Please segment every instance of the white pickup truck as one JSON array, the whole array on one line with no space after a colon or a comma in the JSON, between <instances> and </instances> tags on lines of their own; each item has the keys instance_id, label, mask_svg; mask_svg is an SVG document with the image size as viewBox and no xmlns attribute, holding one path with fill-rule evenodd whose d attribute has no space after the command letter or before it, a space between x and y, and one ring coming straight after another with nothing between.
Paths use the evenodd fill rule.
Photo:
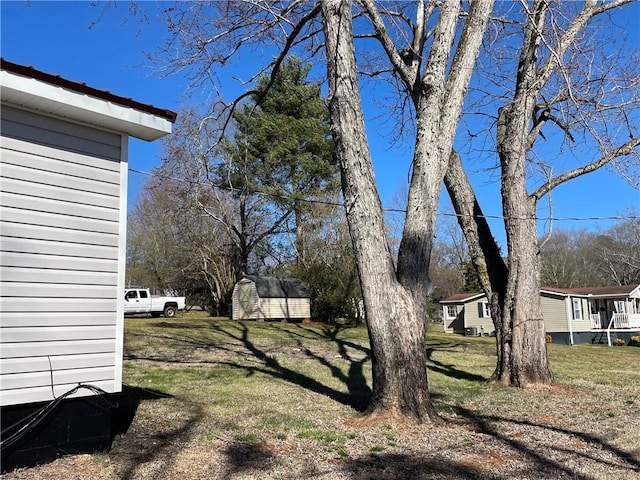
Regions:
<instances>
[{"instance_id":1,"label":"white pickup truck","mask_svg":"<svg viewBox=\"0 0 640 480\"><path fill-rule=\"evenodd\" d=\"M185 309L185 297L159 297L151 296L148 289L126 289L124 299L124 314L147 313L153 316L158 316L161 314L168 318L175 317L177 311Z\"/></svg>"}]
</instances>

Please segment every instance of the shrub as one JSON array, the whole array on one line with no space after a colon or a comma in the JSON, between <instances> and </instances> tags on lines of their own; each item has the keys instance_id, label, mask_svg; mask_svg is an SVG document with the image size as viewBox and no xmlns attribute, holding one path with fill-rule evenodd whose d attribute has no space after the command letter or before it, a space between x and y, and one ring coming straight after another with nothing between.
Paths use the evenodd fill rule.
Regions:
<instances>
[{"instance_id":1,"label":"shrub","mask_svg":"<svg viewBox=\"0 0 640 480\"><path fill-rule=\"evenodd\" d=\"M630 339L629 345L632 346L636 346L640 347L640 335L636 335L638 336L632 336Z\"/></svg>"},{"instance_id":2,"label":"shrub","mask_svg":"<svg viewBox=\"0 0 640 480\"><path fill-rule=\"evenodd\" d=\"M545 337L545 343L553 343L553 341L552 337L548 334L546 334Z\"/></svg>"},{"instance_id":3,"label":"shrub","mask_svg":"<svg viewBox=\"0 0 640 480\"><path fill-rule=\"evenodd\" d=\"M613 343L614 346L624 346L626 343L623 339L617 338L616 338Z\"/></svg>"}]
</instances>

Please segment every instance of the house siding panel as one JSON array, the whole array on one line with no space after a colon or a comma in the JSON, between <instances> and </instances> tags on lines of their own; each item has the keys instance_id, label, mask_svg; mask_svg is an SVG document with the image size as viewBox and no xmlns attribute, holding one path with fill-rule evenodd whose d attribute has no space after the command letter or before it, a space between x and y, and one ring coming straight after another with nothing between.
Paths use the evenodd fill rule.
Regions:
<instances>
[{"instance_id":1,"label":"house siding panel","mask_svg":"<svg viewBox=\"0 0 640 480\"><path fill-rule=\"evenodd\" d=\"M120 135L46 116L36 113L7 106L3 106L1 124L2 136L31 142L46 146L63 149L72 152L118 161L120 160Z\"/></svg>"},{"instance_id":2,"label":"house siding panel","mask_svg":"<svg viewBox=\"0 0 640 480\"><path fill-rule=\"evenodd\" d=\"M61 326L74 326L79 327L86 326L109 325L115 325L115 319L112 312L48 312L29 312L30 327L42 326L46 327ZM2 325L4 328L13 327L22 327L24 324L24 312L3 312Z\"/></svg>"},{"instance_id":3,"label":"house siding panel","mask_svg":"<svg viewBox=\"0 0 640 480\"><path fill-rule=\"evenodd\" d=\"M583 332L591 330L590 311L588 300L585 298L579 298L582 306L582 320L572 320L572 328L573 332Z\"/></svg>"},{"instance_id":4,"label":"house siding panel","mask_svg":"<svg viewBox=\"0 0 640 480\"><path fill-rule=\"evenodd\" d=\"M6 406L46 401L51 399L53 395L57 398L78 386L77 382L67 384L54 385L53 390L51 386L26 388L22 388L4 391L0 397L0 406ZM90 381L91 385L102 389L108 392L118 391L120 387L113 379L101 381ZM88 391L84 389L80 389L75 393L65 398L76 398L88 395Z\"/></svg>"},{"instance_id":5,"label":"house siding panel","mask_svg":"<svg viewBox=\"0 0 640 480\"><path fill-rule=\"evenodd\" d=\"M310 300L303 298L269 298L258 300L257 313L257 318L266 319L304 319L310 317Z\"/></svg>"},{"instance_id":6,"label":"house siding panel","mask_svg":"<svg viewBox=\"0 0 640 480\"><path fill-rule=\"evenodd\" d=\"M61 341L19 342L15 343L3 342L0 355L3 359L18 358L25 358L43 356L72 355L77 356L79 362L81 362L81 356L90 354L105 353L113 355L114 347L113 341L110 337L106 339L89 340L84 339L73 341Z\"/></svg>"},{"instance_id":7,"label":"house siding panel","mask_svg":"<svg viewBox=\"0 0 640 480\"><path fill-rule=\"evenodd\" d=\"M89 271L112 272L118 272L117 266L112 260L91 258L57 256L53 255L48 255L44 261L39 255L32 255L28 252L13 252L1 251L0 258L3 267L43 268L43 265L46 265L45 269L51 270L51 278L55 277L53 270L60 269L64 269L70 271L80 271L85 272ZM2 243L0 241L0 248Z\"/></svg>"},{"instance_id":8,"label":"house siding panel","mask_svg":"<svg viewBox=\"0 0 640 480\"><path fill-rule=\"evenodd\" d=\"M495 330L492 319L489 317L480 317L480 312L481 304L486 300L483 299L466 303L464 307L465 317L465 328L473 327L477 328L478 334L484 333L489 334Z\"/></svg>"},{"instance_id":9,"label":"house siding panel","mask_svg":"<svg viewBox=\"0 0 640 480\"><path fill-rule=\"evenodd\" d=\"M567 312L564 298L541 295L541 303L545 325L545 329L547 333L556 332L568 332Z\"/></svg>"},{"instance_id":10,"label":"house siding panel","mask_svg":"<svg viewBox=\"0 0 640 480\"><path fill-rule=\"evenodd\" d=\"M116 191L114 196L107 193L95 193L90 190L95 187L93 180L89 182L76 178L69 178L67 174L63 178L66 182L59 178L47 173L29 171L28 169L20 169L11 165L4 165L3 170L3 176L2 191L14 194L38 198L62 200L67 203L77 203L118 210L119 202ZM7 173L13 173L17 175L29 175L33 181L29 181L11 178L7 178ZM63 184L67 182L73 184L73 190L67 186L54 184ZM49 183L33 183L38 180ZM32 178L37 176L45 178ZM110 191L113 186L109 185Z\"/></svg>"},{"instance_id":11,"label":"house siding panel","mask_svg":"<svg viewBox=\"0 0 640 480\"><path fill-rule=\"evenodd\" d=\"M572 331L576 332L590 331L590 325L588 304L586 299L580 298L582 309L582 320L571 319L571 329L569 326L569 315L572 315L572 306L571 302L573 297L556 297L546 294L541 294L541 302L545 324L545 329L547 333L566 332Z\"/></svg>"},{"instance_id":12,"label":"house siding panel","mask_svg":"<svg viewBox=\"0 0 640 480\"><path fill-rule=\"evenodd\" d=\"M6 282L23 282L36 283L41 281L44 275L50 275L49 284L70 284L74 282L84 285L94 285L113 286L117 284L117 274L114 272L90 271L72 271L60 269L26 268L14 267L5 267L3 270L2 280Z\"/></svg>"},{"instance_id":13,"label":"house siding panel","mask_svg":"<svg viewBox=\"0 0 640 480\"><path fill-rule=\"evenodd\" d=\"M117 222L118 218L118 211L109 208L97 207L94 205L87 205L70 202L60 201L55 199L31 197L27 195L18 195L2 191L3 201L4 208L16 208L24 210L36 210L56 215L65 215L91 219L96 219L111 222Z\"/></svg>"},{"instance_id":14,"label":"house siding panel","mask_svg":"<svg viewBox=\"0 0 640 480\"><path fill-rule=\"evenodd\" d=\"M0 405L8 405L51 400L82 382L94 384L110 392L120 391L120 360L117 344L123 322L117 311L121 285L119 269L123 256L122 235L125 204L122 197L126 181L120 160L125 154L122 136L12 108L2 106L1 182L0 193L2 200L0 242L1 293L0 302L0 337L3 375L0 379ZM91 394L85 390L77 395Z\"/></svg>"},{"instance_id":15,"label":"house siding panel","mask_svg":"<svg viewBox=\"0 0 640 480\"><path fill-rule=\"evenodd\" d=\"M108 234L113 236L118 234L118 225L110 221L106 221L88 218L83 218L66 215L51 215L46 212L31 211L17 208L7 208L1 205L0 210L0 217L5 225L9 228L11 223L22 225L31 225L43 227L49 227L61 229L69 229L78 232L86 232L91 234L98 233ZM54 239L55 231L51 229L50 234L52 239ZM96 239L103 238L95 234L94 244Z\"/></svg>"}]
</instances>

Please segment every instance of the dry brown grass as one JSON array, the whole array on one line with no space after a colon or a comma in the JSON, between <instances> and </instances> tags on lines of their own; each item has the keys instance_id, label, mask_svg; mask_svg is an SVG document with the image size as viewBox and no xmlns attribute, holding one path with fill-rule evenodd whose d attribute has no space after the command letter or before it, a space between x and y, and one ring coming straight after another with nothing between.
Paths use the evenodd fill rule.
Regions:
<instances>
[{"instance_id":1,"label":"dry brown grass","mask_svg":"<svg viewBox=\"0 0 640 480\"><path fill-rule=\"evenodd\" d=\"M127 320L125 375L127 397L135 409L135 417L124 433L115 438L111 451L105 454L68 456L49 464L5 474L3 480L132 479L352 479L623 479L640 478L640 388L636 378L610 374L606 371L634 371L640 360L640 349L550 345L551 361L559 383L520 390L486 385L493 363L491 338L473 339L435 333L430 334L430 386L436 407L445 420L445 426L419 425L388 417L361 417L371 380L365 329L332 330L318 325L240 324L191 316L163 321Z\"/></svg>"}]
</instances>

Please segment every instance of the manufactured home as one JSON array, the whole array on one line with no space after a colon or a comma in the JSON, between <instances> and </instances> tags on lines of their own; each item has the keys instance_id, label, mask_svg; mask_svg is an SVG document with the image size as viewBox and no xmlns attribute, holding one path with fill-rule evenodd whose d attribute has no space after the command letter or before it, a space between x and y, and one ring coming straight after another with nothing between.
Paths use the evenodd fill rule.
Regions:
<instances>
[{"instance_id":1,"label":"manufactured home","mask_svg":"<svg viewBox=\"0 0 640 480\"><path fill-rule=\"evenodd\" d=\"M2 466L4 472L13 466L50 460L52 453L104 446L109 434L109 412L95 410L85 399L120 392L122 384L123 328L123 294L125 283L128 136L152 141L170 133L177 114L2 59L1 67L0 285L0 401L3 425L16 425L16 431L3 431ZM26 421L29 415L48 412L47 421L36 426ZM48 445L33 443L47 438Z\"/></svg>"},{"instance_id":2,"label":"manufactured home","mask_svg":"<svg viewBox=\"0 0 640 480\"><path fill-rule=\"evenodd\" d=\"M289 278L280 278L264 276L245 275L234 287L232 298L232 320L310 320L310 296L308 287L301 280Z\"/></svg>"},{"instance_id":3,"label":"manufactured home","mask_svg":"<svg viewBox=\"0 0 640 480\"><path fill-rule=\"evenodd\" d=\"M591 287L565 289L561 288L542 288L540 294L546 333L556 342L569 344L582 343L603 343L612 344L612 340L618 338L628 341L631 336L640 334L640 284L627 286ZM470 335L491 334L495 332L486 296L480 293L456 294L441 301L445 332Z\"/></svg>"}]
</instances>

